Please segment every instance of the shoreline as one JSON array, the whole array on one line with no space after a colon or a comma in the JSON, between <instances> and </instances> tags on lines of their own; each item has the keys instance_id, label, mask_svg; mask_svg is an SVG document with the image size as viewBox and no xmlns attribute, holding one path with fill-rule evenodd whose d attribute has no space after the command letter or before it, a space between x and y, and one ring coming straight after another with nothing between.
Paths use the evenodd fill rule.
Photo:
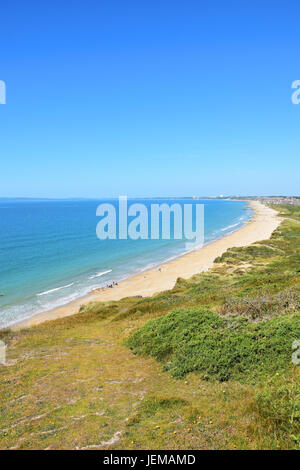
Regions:
<instances>
[{"instance_id":1,"label":"shoreline","mask_svg":"<svg viewBox=\"0 0 300 470\"><path fill-rule=\"evenodd\" d=\"M74 300L67 304L35 315L29 318L13 324L10 328L15 331L37 325L43 322L74 315L78 312L81 305L96 301L100 302L115 301L125 297L139 296L146 297L173 288L178 277L187 279L196 274L207 271L212 267L215 259L223 254L228 248L246 246L258 241L270 238L271 235L278 226L281 220L278 216L275 210L265 206L257 201L247 201L253 211L251 219L244 225L238 229L206 245L199 249L184 254L174 259L129 277L120 282L111 289L99 289L99 293L94 291L83 297Z\"/></svg>"}]
</instances>

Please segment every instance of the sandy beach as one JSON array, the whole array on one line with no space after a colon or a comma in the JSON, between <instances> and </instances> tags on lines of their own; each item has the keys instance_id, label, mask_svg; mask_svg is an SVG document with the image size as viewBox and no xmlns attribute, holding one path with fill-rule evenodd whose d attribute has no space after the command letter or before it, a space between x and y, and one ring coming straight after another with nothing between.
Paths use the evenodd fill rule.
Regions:
<instances>
[{"instance_id":1,"label":"sandy beach","mask_svg":"<svg viewBox=\"0 0 300 470\"><path fill-rule=\"evenodd\" d=\"M209 270L212 266L215 258L221 255L229 248L245 246L261 240L268 239L272 233L278 226L281 220L278 216L276 211L263 205L257 201L249 202L253 211L253 215L250 221L246 225L234 232L199 249L183 255L174 260L143 272L128 278L121 282L116 286L95 292L91 293L86 296L75 300L66 305L41 313L14 325L12 329L17 329L26 328L48 320L53 320L77 313L81 305L94 301L107 301L118 300L125 297L132 296L150 296L161 291L171 289L174 285L178 277L188 278L195 274Z\"/></svg>"}]
</instances>

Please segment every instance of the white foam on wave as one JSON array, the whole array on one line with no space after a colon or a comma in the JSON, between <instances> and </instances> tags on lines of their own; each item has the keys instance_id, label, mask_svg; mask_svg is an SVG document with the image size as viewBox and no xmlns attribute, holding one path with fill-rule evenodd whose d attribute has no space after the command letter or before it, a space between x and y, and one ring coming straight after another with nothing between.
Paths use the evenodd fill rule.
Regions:
<instances>
[{"instance_id":1,"label":"white foam on wave","mask_svg":"<svg viewBox=\"0 0 300 470\"><path fill-rule=\"evenodd\" d=\"M43 292L35 295L40 296L41 296L49 294L53 292L61 290L72 286L75 283L70 283L70 284L56 288L46 291Z\"/></svg>"},{"instance_id":2,"label":"white foam on wave","mask_svg":"<svg viewBox=\"0 0 300 470\"><path fill-rule=\"evenodd\" d=\"M94 275L89 277L89 279L92 279L100 277L113 271L111 270L113 269L111 269L106 271L100 272Z\"/></svg>"},{"instance_id":3,"label":"white foam on wave","mask_svg":"<svg viewBox=\"0 0 300 470\"><path fill-rule=\"evenodd\" d=\"M225 231L231 229L229 228L233 228L241 224L239 223L235 223L237 224L230 225L226 227L221 229L221 231Z\"/></svg>"}]
</instances>

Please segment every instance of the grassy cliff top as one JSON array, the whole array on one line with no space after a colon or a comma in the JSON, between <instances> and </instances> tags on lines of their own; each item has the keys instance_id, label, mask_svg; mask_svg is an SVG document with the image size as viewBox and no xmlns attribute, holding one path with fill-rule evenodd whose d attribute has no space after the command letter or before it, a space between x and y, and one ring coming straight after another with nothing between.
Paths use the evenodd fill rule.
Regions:
<instances>
[{"instance_id":1,"label":"grassy cliff top","mask_svg":"<svg viewBox=\"0 0 300 470\"><path fill-rule=\"evenodd\" d=\"M17 332L8 330L0 332L0 338L7 343L8 366L0 366L0 448L157 449L197 449L300 448L300 367L292 363L292 342L300 337L300 206L275 206L285 219L270 239L242 248L231 248L218 259L211 271L194 276L188 280L179 279L173 289L148 298L128 298L117 302L95 303L82 307L79 314Z\"/></svg>"}]
</instances>

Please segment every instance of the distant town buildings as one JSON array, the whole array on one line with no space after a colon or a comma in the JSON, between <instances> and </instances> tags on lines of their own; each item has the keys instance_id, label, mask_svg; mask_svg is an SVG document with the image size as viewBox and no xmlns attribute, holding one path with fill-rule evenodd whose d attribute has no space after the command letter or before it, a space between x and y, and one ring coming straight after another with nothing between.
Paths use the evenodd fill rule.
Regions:
<instances>
[{"instance_id":1,"label":"distant town buildings","mask_svg":"<svg viewBox=\"0 0 300 470\"><path fill-rule=\"evenodd\" d=\"M222 194L218 196L193 196L193 199L211 199L234 200L258 200L264 203L269 204L283 204L300 205L300 196L247 196L235 195L225 196Z\"/></svg>"}]
</instances>

